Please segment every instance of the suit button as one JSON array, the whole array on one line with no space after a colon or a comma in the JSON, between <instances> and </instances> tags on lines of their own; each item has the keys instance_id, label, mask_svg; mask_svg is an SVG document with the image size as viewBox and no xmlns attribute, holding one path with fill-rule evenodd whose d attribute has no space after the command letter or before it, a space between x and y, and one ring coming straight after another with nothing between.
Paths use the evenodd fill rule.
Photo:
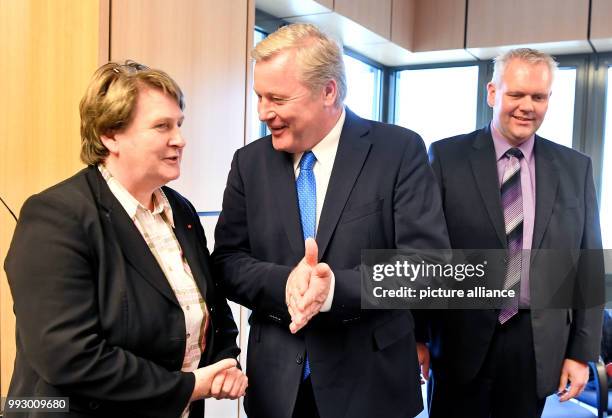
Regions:
<instances>
[{"instance_id":1,"label":"suit button","mask_svg":"<svg viewBox=\"0 0 612 418\"><path fill-rule=\"evenodd\" d=\"M299 366L300 365L303 363L303 356L300 354L299 353L296 357L296 362Z\"/></svg>"},{"instance_id":2,"label":"suit button","mask_svg":"<svg viewBox=\"0 0 612 418\"><path fill-rule=\"evenodd\" d=\"M100 406L100 404L98 402L94 401L90 401L88 406L89 406L90 409L95 410L99 408Z\"/></svg>"}]
</instances>

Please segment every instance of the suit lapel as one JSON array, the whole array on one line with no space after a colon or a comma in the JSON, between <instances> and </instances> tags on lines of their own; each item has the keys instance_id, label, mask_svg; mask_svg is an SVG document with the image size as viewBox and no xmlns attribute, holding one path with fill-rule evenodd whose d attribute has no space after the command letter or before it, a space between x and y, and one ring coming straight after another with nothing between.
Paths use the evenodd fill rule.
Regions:
<instances>
[{"instance_id":1,"label":"suit lapel","mask_svg":"<svg viewBox=\"0 0 612 418\"><path fill-rule=\"evenodd\" d=\"M175 227L174 232L189 266L193 277L197 285L204 300L207 300L207 295L208 285L207 280L212 277L209 271L203 267L205 264L204 260L206 255L200 251L200 247L198 244L197 231L200 225L193 225L184 215L179 205L174 200L170 192L165 192L171 204Z\"/></svg>"},{"instance_id":2,"label":"suit lapel","mask_svg":"<svg viewBox=\"0 0 612 418\"><path fill-rule=\"evenodd\" d=\"M500 191L495 152L493 141L489 128L485 128L478 133L473 143L473 151L470 156L470 161L476 184L479 190L485 207L488 213L491 222L494 226L496 233L501 244L505 248L507 245L503 215L503 211L501 203Z\"/></svg>"},{"instance_id":3,"label":"suit lapel","mask_svg":"<svg viewBox=\"0 0 612 418\"><path fill-rule=\"evenodd\" d=\"M272 149L270 163L270 193L274 193L279 212L273 216L279 217L283 224L288 240L293 251L297 256L299 261L304 255L304 242L299 212L296 188L295 183L295 173L293 167L292 154L277 151Z\"/></svg>"},{"instance_id":4,"label":"suit lapel","mask_svg":"<svg viewBox=\"0 0 612 418\"><path fill-rule=\"evenodd\" d=\"M319 250L319 259L323 256L346 204L350 194L361 171L371 146L371 142L367 138L369 131L369 124L354 114L347 108L345 121L340 138L338 147L322 210L316 238Z\"/></svg>"},{"instance_id":5,"label":"suit lapel","mask_svg":"<svg viewBox=\"0 0 612 418\"><path fill-rule=\"evenodd\" d=\"M559 172L548 145L542 138L536 136L535 140L534 151L536 170L536 211L534 225L532 248L536 249L540 247L545 232L549 223L557 192L559 181Z\"/></svg>"},{"instance_id":6,"label":"suit lapel","mask_svg":"<svg viewBox=\"0 0 612 418\"><path fill-rule=\"evenodd\" d=\"M138 271L140 275L162 294L178 305L178 302L162 270L139 231L122 206L112 193L101 174L96 167L91 167L88 176L88 180L95 191L103 214L102 218L107 231L114 233L116 242L128 262ZM107 237L108 241L113 237Z\"/></svg>"}]
</instances>

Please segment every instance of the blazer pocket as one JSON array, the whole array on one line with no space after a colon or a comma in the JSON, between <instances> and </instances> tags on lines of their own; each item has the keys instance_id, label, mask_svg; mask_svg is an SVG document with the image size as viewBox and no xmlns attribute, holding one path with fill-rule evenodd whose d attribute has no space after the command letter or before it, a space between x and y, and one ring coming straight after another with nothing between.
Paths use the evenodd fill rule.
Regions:
<instances>
[{"instance_id":1,"label":"blazer pocket","mask_svg":"<svg viewBox=\"0 0 612 418\"><path fill-rule=\"evenodd\" d=\"M380 325L374 330L374 343L377 350L382 350L410 334L413 333L413 324L406 315L397 315Z\"/></svg>"},{"instance_id":2,"label":"blazer pocket","mask_svg":"<svg viewBox=\"0 0 612 418\"><path fill-rule=\"evenodd\" d=\"M342 217L340 224L351 222L362 218L372 214L381 211L384 199L381 198L374 201L361 205L355 207L351 207L345 210Z\"/></svg>"}]
</instances>

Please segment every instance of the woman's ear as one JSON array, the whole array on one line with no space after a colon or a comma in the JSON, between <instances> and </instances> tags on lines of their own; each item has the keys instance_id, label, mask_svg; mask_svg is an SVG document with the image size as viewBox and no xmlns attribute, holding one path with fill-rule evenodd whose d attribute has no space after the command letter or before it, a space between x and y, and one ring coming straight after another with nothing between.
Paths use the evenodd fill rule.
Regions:
<instances>
[{"instance_id":1,"label":"woman's ear","mask_svg":"<svg viewBox=\"0 0 612 418\"><path fill-rule=\"evenodd\" d=\"M109 131L102 135L101 135L100 139L104 146L108 149L110 154L115 154L115 155L119 153L119 145L116 136L116 131Z\"/></svg>"}]
</instances>

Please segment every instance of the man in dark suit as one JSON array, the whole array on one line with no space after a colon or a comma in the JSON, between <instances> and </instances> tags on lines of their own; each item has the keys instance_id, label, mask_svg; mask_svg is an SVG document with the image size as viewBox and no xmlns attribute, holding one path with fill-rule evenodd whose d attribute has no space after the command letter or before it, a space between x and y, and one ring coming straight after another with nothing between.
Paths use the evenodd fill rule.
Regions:
<instances>
[{"instance_id":1,"label":"man in dark suit","mask_svg":"<svg viewBox=\"0 0 612 418\"><path fill-rule=\"evenodd\" d=\"M334 417L361 418L379 416L403 418L414 416L421 410L419 360L427 374L428 354L425 344L418 344L419 356L415 348L414 319L409 311L361 310L360 273L361 250L377 248L449 248L440 203L421 137L406 129L362 119L343 106L346 86L341 48L312 25L296 24L281 28L259 44L252 54L255 60L254 89L259 98L258 113L273 133L235 152L215 236L214 263L229 298L251 309L247 372L250 382L244 406L250 418Z\"/></svg>"},{"instance_id":2,"label":"man in dark suit","mask_svg":"<svg viewBox=\"0 0 612 418\"><path fill-rule=\"evenodd\" d=\"M432 418L466 417L527 418L541 416L546 396L557 390L563 402L581 393L589 375L587 362L598 359L602 312L592 298L578 302L540 303L556 288L585 286L603 292L603 267L600 255L601 243L597 206L590 159L584 155L535 135L546 115L556 63L550 56L531 49L517 49L496 58L493 79L488 85L488 103L493 109L493 121L485 129L435 142L430 149L430 159L440 187L451 247L462 249L508 249L504 287L511 285L521 292L516 306L502 306L498 309L439 312L432 324L433 398L429 413ZM563 250L582 250L576 271L566 276L548 277L552 267L567 272L572 268L569 258L552 257L556 263L542 263L541 259L551 259L548 249Z\"/></svg>"}]
</instances>

